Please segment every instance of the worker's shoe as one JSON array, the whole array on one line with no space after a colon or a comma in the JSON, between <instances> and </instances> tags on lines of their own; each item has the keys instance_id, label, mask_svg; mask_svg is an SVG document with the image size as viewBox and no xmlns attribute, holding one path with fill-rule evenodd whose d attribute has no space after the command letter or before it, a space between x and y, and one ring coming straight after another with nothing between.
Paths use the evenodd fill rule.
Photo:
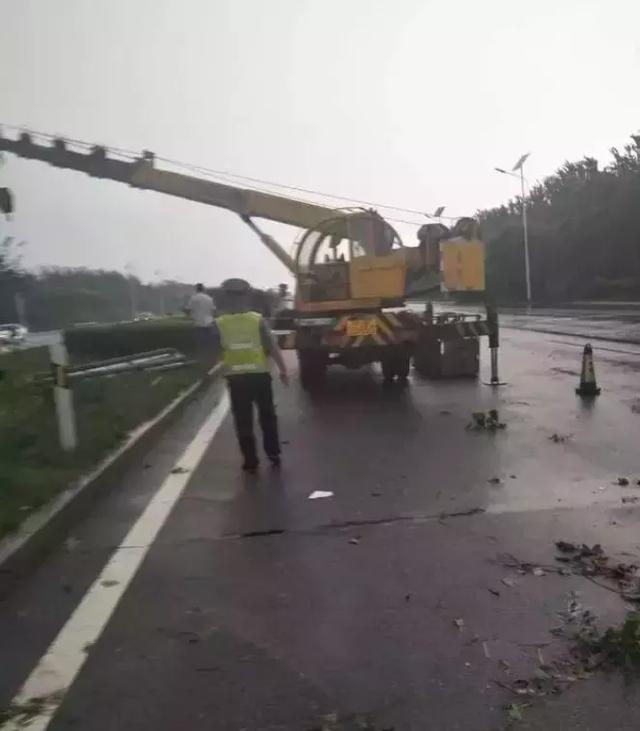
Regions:
<instances>
[{"instance_id":1,"label":"worker's shoe","mask_svg":"<svg viewBox=\"0 0 640 731\"><path fill-rule=\"evenodd\" d=\"M272 467L276 468L276 469L281 467L281 458L278 454L274 456L269 457Z\"/></svg>"},{"instance_id":2,"label":"worker's shoe","mask_svg":"<svg viewBox=\"0 0 640 731\"><path fill-rule=\"evenodd\" d=\"M259 463L257 460L246 460L241 467L243 471L249 474L254 474L258 471Z\"/></svg>"}]
</instances>

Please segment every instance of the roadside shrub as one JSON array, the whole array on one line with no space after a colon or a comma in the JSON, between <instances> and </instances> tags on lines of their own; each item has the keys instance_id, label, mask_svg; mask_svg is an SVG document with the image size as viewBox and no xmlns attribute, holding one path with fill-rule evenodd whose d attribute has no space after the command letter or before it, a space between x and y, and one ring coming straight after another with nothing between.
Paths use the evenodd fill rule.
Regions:
<instances>
[{"instance_id":1,"label":"roadside shrub","mask_svg":"<svg viewBox=\"0 0 640 731\"><path fill-rule=\"evenodd\" d=\"M164 348L175 348L189 357L195 353L195 332L191 321L185 318L164 318L160 319L137 322L71 328L65 331L65 340L72 362L104 359Z\"/></svg>"}]
</instances>

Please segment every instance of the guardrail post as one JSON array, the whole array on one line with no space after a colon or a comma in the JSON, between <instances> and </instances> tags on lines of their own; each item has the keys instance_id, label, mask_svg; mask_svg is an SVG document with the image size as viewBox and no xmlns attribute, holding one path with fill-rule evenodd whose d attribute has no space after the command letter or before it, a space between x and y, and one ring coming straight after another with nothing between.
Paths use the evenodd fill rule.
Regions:
<instances>
[{"instance_id":1,"label":"guardrail post","mask_svg":"<svg viewBox=\"0 0 640 731\"><path fill-rule=\"evenodd\" d=\"M68 354L62 333L59 333L55 340L49 344L49 352L53 377L54 397L58 426L60 446L66 451L72 451L76 449L78 443L73 398L68 376Z\"/></svg>"}]
</instances>

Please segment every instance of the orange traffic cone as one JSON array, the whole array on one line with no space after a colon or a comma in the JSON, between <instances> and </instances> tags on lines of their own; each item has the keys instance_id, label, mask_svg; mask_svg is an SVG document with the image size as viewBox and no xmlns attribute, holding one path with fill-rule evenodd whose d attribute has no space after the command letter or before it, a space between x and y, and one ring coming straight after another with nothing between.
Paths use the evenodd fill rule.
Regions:
<instances>
[{"instance_id":1,"label":"orange traffic cone","mask_svg":"<svg viewBox=\"0 0 640 731\"><path fill-rule=\"evenodd\" d=\"M591 397L599 395L602 390L597 386L594 367L592 346L586 343L583 353L580 384L576 391L577 394L584 397Z\"/></svg>"}]
</instances>

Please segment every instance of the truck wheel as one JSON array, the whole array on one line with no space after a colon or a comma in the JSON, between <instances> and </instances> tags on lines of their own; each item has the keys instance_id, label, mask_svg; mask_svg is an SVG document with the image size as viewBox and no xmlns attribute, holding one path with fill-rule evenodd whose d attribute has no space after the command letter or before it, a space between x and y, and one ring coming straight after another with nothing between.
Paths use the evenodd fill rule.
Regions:
<instances>
[{"instance_id":1,"label":"truck wheel","mask_svg":"<svg viewBox=\"0 0 640 731\"><path fill-rule=\"evenodd\" d=\"M400 384L404 385L407 383L411 364L411 357L409 353L402 352L398 354L396 369L396 375Z\"/></svg>"},{"instance_id":2,"label":"truck wheel","mask_svg":"<svg viewBox=\"0 0 640 731\"><path fill-rule=\"evenodd\" d=\"M383 377L383 386L388 387L392 385L395 374L395 365L392 358L390 356L382 357L381 364L382 371Z\"/></svg>"},{"instance_id":3,"label":"truck wheel","mask_svg":"<svg viewBox=\"0 0 640 731\"><path fill-rule=\"evenodd\" d=\"M298 352L300 382L304 390L310 392L317 391L324 385L325 381L327 366L325 354L314 351L303 350Z\"/></svg>"},{"instance_id":4,"label":"truck wheel","mask_svg":"<svg viewBox=\"0 0 640 731\"><path fill-rule=\"evenodd\" d=\"M382 358L381 362L383 377L383 382L385 386L390 386L396 377L401 385L406 385L410 369L410 363L411 361L410 354L402 350L396 350L387 354Z\"/></svg>"}]
</instances>

